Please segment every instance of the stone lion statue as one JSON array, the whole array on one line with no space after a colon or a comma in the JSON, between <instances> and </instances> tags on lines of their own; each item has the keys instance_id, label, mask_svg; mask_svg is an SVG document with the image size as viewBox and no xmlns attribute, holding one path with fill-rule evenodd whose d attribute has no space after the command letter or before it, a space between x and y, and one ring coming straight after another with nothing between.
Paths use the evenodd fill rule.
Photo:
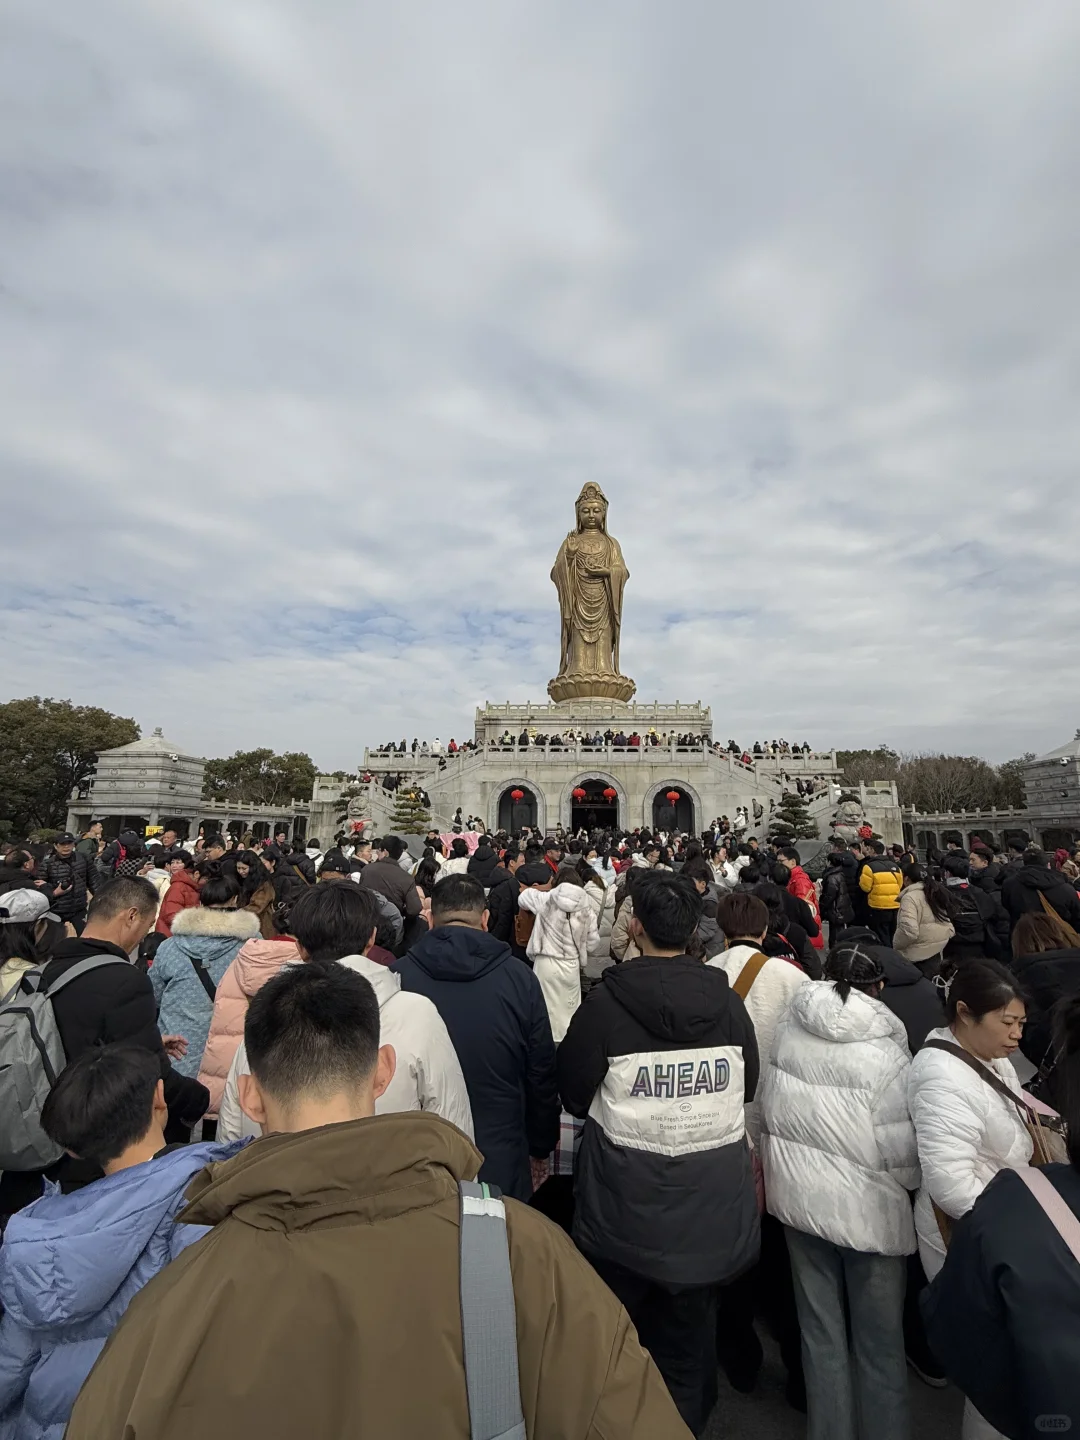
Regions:
<instances>
[{"instance_id":1,"label":"stone lion statue","mask_svg":"<svg viewBox=\"0 0 1080 1440\"><path fill-rule=\"evenodd\" d=\"M850 844L859 839L859 832L867 823L863 806L857 798L849 794L841 796L835 815L830 824L832 834Z\"/></svg>"}]
</instances>

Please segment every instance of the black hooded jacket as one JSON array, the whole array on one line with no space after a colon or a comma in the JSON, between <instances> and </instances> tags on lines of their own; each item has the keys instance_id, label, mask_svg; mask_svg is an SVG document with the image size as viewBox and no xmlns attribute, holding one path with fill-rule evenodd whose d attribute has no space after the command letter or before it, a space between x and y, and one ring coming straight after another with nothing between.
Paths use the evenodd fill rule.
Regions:
<instances>
[{"instance_id":1,"label":"black hooded jacket","mask_svg":"<svg viewBox=\"0 0 1080 1440\"><path fill-rule=\"evenodd\" d=\"M574 1238L585 1255L608 1261L656 1282L676 1287L721 1283L745 1272L758 1258L760 1235L754 1183L744 1125L744 1103L754 1098L760 1064L754 1029L741 999L730 988L725 972L686 956L673 958L641 956L608 970L577 1011L558 1053L559 1087L566 1110L586 1120L576 1166Z\"/></svg>"},{"instance_id":2,"label":"black hooded jacket","mask_svg":"<svg viewBox=\"0 0 1080 1440\"><path fill-rule=\"evenodd\" d=\"M487 902L489 914L488 933L509 945L517 952L514 939L514 920L518 907L517 902L521 887L517 879L501 865L493 870L489 883Z\"/></svg>"},{"instance_id":3,"label":"black hooded jacket","mask_svg":"<svg viewBox=\"0 0 1080 1440\"><path fill-rule=\"evenodd\" d=\"M1080 993L1080 949L1069 948L1042 952L1018 957L1012 961L1013 972L1024 990L1027 1003L1027 1020L1020 1044L1021 1052L1038 1067L1042 1065L1053 1040L1052 1012L1057 1000Z\"/></svg>"},{"instance_id":4,"label":"black hooded jacket","mask_svg":"<svg viewBox=\"0 0 1080 1440\"><path fill-rule=\"evenodd\" d=\"M1080 932L1080 898L1070 882L1044 864L1034 865L1025 863L1017 869L1010 870L1002 885L1001 898L1014 926L1023 914L1044 912L1041 894L1059 917Z\"/></svg>"},{"instance_id":5,"label":"black hooded jacket","mask_svg":"<svg viewBox=\"0 0 1080 1440\"><path fill-rule=\"evenodd\" d=\"M486 932L462 926L440 926L426 933L392 968L401 976L402 989L428 997L440 1012L458 1056L470 1098L477 1145L485 1158L479 1177L513 1197L527 1202L532 1192L529 1157L545 1158L555 1147L559 1132L559 1109L552 1033L540 983L529 967L513 955L505 943Z\"/></svg>"},{"instance_id":6,"label":"black hooded jacket","mask_svg":"<svg viewBox=\"0 0 1080 1440\"><path fill-rule=\"evenodd\" d=\"M488 842L482 840L469 860L467 868L467 874L481 883L486 889L491 885L493 873L498 865L499 860L497 855Z\"/></svg>"}]
</instances>

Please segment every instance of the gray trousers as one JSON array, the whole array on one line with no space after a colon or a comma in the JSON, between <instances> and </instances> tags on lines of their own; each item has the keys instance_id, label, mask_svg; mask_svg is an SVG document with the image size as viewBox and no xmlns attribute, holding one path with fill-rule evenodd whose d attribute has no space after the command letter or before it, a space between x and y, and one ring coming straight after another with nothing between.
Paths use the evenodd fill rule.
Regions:
<instances>
[{"instance_id":1,"label":"gray trousers","mask_svg":"<svg viewBox=\"0 0 1080 1440\"><path fill-rule=\"evenodd\" d=\"M800 1324L808 1407L807 1440L909 1440L910 1420L903 1320L907 1259L857 1252L785 1226Z\"/></svg>"}]
</instances>

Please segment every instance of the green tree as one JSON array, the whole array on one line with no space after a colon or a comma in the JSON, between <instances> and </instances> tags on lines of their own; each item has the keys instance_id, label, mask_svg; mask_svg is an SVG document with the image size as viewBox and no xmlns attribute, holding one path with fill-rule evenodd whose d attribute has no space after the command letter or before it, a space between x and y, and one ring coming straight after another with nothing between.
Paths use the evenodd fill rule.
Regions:
<instances>
[{"instance_id":1,"label":"green tree","mask_svg":"<svg viewBox=\"0 0 1080 1440\"><path fill-rule=\"evenodd\" d=\"M221 799L245 804L286 805L293 799L307 799L311 797L317 772L315 764L307 753L289 752L279 755L267 747L247 752L237 751L231 757L207 760L204 781L204 796L209 799Z\"/></svg>"},{"instance_id":2,"label":"green tree","mask_svg":"<svg viewBox=\"0 0 1080 1440\"><path fill-rule=\"evenodd\" d=\"M782 835L797 839L818 837L818 827L810 817L806 799L796 792L787 792L782 797L780 803L770 819L770 837Z\"/></svg>"},{"instance_id":3,"label":"green tree","mask_svg":"<svg viewBox=\"0 0 1080 1440\"><path fill-rule=\"evenodd\" d=\"M394 809L389 820L389 828L391 832L403 835L415 835L424 833L431 828L431 816L421 799L419 791L402 787L395 794Z\"/></svg>"},{"instance_id":4,"label":"green tree","mask_svg":"<svg viewBox=\"0 0 1080 1440\"><path fill-rule=\"evenodd\" d=\"M1035 752L1026 752L1023 756L1012 759L997 767L997 781L995 804L1000 808L1024 808L1026 803L1023 782L1025 766L1036 758Z\"/></svg>"},{"instance_id":5,"label":"green tree","mask_svg":"<svg viewBox=\"0 0 1080 1440\"><path fill-rule=\"evenodd\" d=\"M73 705L70 701L33 696L0 704L0 814L9 822L11 832L21 837L32 830L63 827L69 795L91 776L99 753L139 739L140 729L134 719L119 716L98 707Z\"/></svg>"}]
</instances>

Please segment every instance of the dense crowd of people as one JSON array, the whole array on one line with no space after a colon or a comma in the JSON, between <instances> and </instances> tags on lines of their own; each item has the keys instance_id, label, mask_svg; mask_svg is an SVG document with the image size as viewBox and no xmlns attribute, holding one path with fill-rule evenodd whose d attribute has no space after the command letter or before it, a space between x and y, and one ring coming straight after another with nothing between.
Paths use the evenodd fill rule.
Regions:
<instances>
[{"instance_id":1,"label":"dense crowd of people","mask_svg":"<svg viewBox=\"0 0 1080 1440\"><path fill-rule=\"evenodd\" d=\"M810 1440L908 1440L910 1370L931 1386L955 1381L967 1396L964 1436L1031 1436L1080 1407L1080 853L951 848L925 857L873 837L828 842L819 874L792 837L748 838L738 816L694 837L670 831L425 835L339 834L331 846L215 836L62 835L42 852L8 844L0 870L0 1435L139 1438L202 1435L474 1434L655 1440L704 1432L723 1375L736 1390L753 1392L763 1363L762 1325L774 1336Z\"/></svg>"}]
</instances>

